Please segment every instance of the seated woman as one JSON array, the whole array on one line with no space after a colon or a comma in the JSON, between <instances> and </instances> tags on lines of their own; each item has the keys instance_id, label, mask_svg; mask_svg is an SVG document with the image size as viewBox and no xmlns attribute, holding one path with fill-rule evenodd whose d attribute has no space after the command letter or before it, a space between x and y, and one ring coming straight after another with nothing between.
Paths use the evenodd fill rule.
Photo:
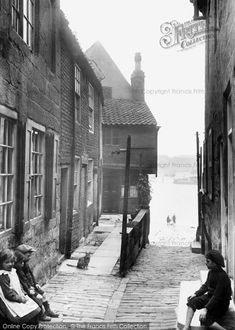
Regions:
<instances>
[{"instance_id":1,"label":"seated woman","mask_svg":"<svg viewBox=\"0 0 235 330\"><path fill-rule=\"evenodd\" d=\"M188 302L187 304L188 308L186 318L186 322L183 330L189 330L192 319L196 310L204 309L200 316L201 324L211 329L224 330L226 329L217 322L221 317L225 315L229 307L232 292L231 291L231 283L229 278L226 272L221 268L225 266L224 263L224 259L220 252L216 250L210 250L206 255L206 264L209 270L206 282L201 287L201 288L188 298Z\"/></svg>"},{"instance_id":2,"label":"seated woman","mask_svg":"<svg viewBox=\"0 0 235 330\"><path fill-rule=\"evenodd\" d=\"M9 249L5 249L0 252L0 304L1 318L0 325L7 324L38 324L38 314L40 313L40 309L36 302L32 300L29 296L24 293L21 287L19 279L14 268L13 268L15 259L14 252Z\"/></svg>"}]
</instances>

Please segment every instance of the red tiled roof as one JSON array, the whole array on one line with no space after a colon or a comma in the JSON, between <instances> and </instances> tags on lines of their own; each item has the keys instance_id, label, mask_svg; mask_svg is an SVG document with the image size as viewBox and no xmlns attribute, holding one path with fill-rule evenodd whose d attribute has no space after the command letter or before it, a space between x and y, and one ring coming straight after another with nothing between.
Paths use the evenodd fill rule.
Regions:
<instances>
[{"instance_id":1,"label":"red tiled roof","mask_svg":"<svg viewBox=\"0 0 235 330\"><path fill-rule=\"evenodd\" d=\"M156 119L154 117L146 103L142 102L138 102L130 100L124 99L107 99L104 101L103 120L103 124L110 125L157 125Z\"/></svg>"}]
</instances>

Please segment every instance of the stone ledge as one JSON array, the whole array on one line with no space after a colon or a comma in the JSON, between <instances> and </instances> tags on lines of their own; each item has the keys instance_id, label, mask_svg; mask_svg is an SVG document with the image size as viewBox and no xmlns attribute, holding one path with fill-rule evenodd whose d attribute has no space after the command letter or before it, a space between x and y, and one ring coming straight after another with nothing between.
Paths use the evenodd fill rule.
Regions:
<instances>
[{"instance_id":1,"label":"stone ledge","mask_svg":"<svg viewBox=\"0 0 235 330\"><path fill-rule=\"evenodd\" d=\"M178 307L177 312L177 326L179 330L182 330L185 324L187 308L186 302L187 304L187 298L200 288L201 284L201 283L200 279L196 281L182 281L180 285L180 295ZM191 330L206 330L206 327L200 325L199 316L201 312L201 311L197 310L195 313L191 323Z\"/></svg>"},{"instance_id":2,"label":"stone ledge","mask_svg":"<svg viewBox=\"0 0 235 330\"><path fill-rule=\"evenodd\" d=\"M201 280L193 281L182 281L180 285L180 295L178 307L177 312L177 329L182 330L185 324L187 308L187 298L200 288L201 284L206 282L207 275L208 271L205 270L200 271L200 276ZM233 298L230 303L229 309L225 316L221 318L221 322L218 322L223 326L227 328L225 329L231 330L235 329L235 307ZM201 325L199 319L202 310L197 310L194 315L191 325L190 330L204 330L207 328Z\"/></svg>"},{"instance_id":3,"label":"stone ledge","mask_svg":"<svg viewBox=\"0 0 235 330\"><path fill-rule=\"evenodd\" d=\"M192 253L195 253L200 254L201 252L201 243L197 241L192 241L194 242L191 242L190 246Z\"/></svg>"}]
</instances>

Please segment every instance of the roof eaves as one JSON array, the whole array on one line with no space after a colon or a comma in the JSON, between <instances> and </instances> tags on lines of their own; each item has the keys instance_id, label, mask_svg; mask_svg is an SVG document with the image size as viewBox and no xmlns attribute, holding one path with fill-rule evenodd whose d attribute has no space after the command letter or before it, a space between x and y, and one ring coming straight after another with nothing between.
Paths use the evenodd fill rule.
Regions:
<instances>
[{"instance_id":1,"label":"roof eaves","mask_svg":"<svg viewBox=\"0 0 235 330\"><path fill-rule=\"evenodd\" d=\"M103 104L103 95L102 86L94 71L89 62L85 54L84 54L76 37L73 33L69 26L69 23L65 16L65 15L61 9L61 19L60 30L61 36L64 42L67 44L71 51L71 55L73 56L74 60L79 62L79 67L85 71L91 83L99 92L101 96L102 102Z\"/></svg>"}]
</instances>

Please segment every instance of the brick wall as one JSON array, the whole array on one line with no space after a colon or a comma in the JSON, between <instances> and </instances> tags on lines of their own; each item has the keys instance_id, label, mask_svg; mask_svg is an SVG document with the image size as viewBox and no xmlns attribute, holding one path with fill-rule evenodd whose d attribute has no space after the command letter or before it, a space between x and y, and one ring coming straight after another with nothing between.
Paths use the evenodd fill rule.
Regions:
<instances>
[{"instance_id":1,"label":"brick wall","mask_svg":"<svg viewBox=\"0 0 235 330\"><path fill-rule=\"evenodd\" d=\"M71 154L73 137L73 124L75 129L75 149L74 156L80 157L80 166L87 166L88 159L93 158L94 169L100 166L99 161L100 118L99 109L99 104L100 100L97 92L95 88L94 125L94 133L89 133L89 121L88 112L89 108L88 99L88 79L86 71L83 69L83 65L76 58L76 63L81 70L81 123L74 122L75 115L74 106L74 67L75 61L70 50L71 45L69 45L63 38L61 64L62 83L61 106L62 111L61 142L61 164L72 166ZM95 213L98 217L98 212L94 208L96 203L87 207L87 203L86 188L82 189L79 186L80 190L79 196L80 200L80 206L78 211L73 210L73 217L72 221L73 225L72 236L72 250L78 247L80 239L85 235L86 236L91 232ZM94 202L98 196L94 194ZM87 186L87 174L85 180ZM80 167L80 177L82 170Z\"/></svg>"}]
</instances>

